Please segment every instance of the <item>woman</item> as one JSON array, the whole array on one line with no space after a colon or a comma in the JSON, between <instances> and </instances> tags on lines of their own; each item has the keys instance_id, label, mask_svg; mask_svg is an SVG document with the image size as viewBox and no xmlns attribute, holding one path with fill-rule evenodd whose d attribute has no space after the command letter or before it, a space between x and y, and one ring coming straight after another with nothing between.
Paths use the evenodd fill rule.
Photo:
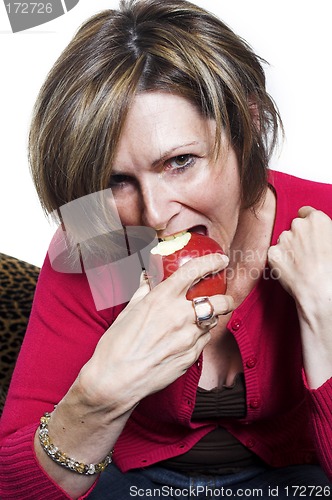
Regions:
<instances>
[{"instance_id":1,"label":"woman","mask_svg":"<svg viewBox=\"0 0 332 500\"><path fill-rule=\"evenodd\" d=\"M329 318L332 312L332 221L331 186L314 183L267 170L269 156L276 142L279 120L277 109L266 92L264 75L258 56L223 23L195 5L182 1L137 0L123 3L118 11L106 11L87 21L54 66L43 87L37 103L30 136L31 165L38 193L46 211L59 213L62 226L41 271L28 330L15 372L2 421L1 469L3 498L117 498L168 496L172 498L238 496L260 489L260 496L284 498L314 491L319 496L329 496L332 473L332 385L331 372L332 348ZM211 236L223 247L226 257L216 254L195 258L152 289L144 272L138 288L126 306L125 274L116 276L117 267L108 268L114 251L116 261L119 249L113 233L120 223L124 233L132 228L148 227L154 236L164 239L186 230ZM203 299L207 321L200 323L200 314L185 296L193 281L227 268L227 294ZM69 255L57 262L63 235L74 241ZM114 270L105 292L105 268ZM92 210L88 201L103 193ZM98 290L107 302L99 301Z\"/></svg>"}]
</instances>

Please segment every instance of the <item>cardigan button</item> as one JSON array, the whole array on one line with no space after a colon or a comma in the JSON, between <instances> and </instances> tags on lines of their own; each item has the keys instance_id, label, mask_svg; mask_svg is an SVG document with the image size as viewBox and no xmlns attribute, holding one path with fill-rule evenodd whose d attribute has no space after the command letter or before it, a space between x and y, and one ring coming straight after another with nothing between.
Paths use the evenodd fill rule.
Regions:
<instances>
[{"instance_id":1,"label":"cardigan button","mask_svg":"<svg viewBox=\"0 0 332 500\"><path fill-rule=\"evenodd\" d=\"M247 359L246 366L250 369L255 367L257 363L257 358L253 356L252 356Z\"/></svg>"},{"instance_id":2,"label":"cardigan button","mask_svg":"<svg viewBox=\"0 0 332 500\"><path fill-rule=\"evenodd\" d=\"M240 329L241 325L241 321L236 319L234 319L231 323L231 329L234 331L238 331Z\"/></svg>"},{"instance_id":3,"label":"cardigan button","mask_svg":"<svg viewBox=\"0 0 332 500\"><path fill-rule=\"evenodd\" d=\"M250 438L250 439L247 440L246 443L247 448L253 448L255 444L255 440Z\"/></svg>"},{"instance_id":4,"label":"cardigan button","mask_svg":"<svg viewBox=\"0 0 332 500\"><path fill-rule=\"evenodd\" d=\"M261 406L261 402L259 398L254 398L250 400L249 404L251 408L256 409L260 407Z\"/></svg>"}]
</instances>

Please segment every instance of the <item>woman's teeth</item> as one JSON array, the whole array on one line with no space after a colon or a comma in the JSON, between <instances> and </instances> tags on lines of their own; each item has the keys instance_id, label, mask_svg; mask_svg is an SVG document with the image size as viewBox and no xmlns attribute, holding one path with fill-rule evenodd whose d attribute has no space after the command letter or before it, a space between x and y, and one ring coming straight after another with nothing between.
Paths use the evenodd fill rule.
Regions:
<instances>
[{"instance_id":1,"label":"woman's teeth","mask_svg":"<svg viewBox=\"0 0 332 500\"><path fill-rule=\"evenodd\" d=\"M169 241L174 239L187 233L187 232L200 234L205 236L207 233L206 227L202 225L198 225L186 230L167 236L161 238L162 241Z\"/></svg>"},{"instance_id":2,"label":"woman's teeth","mask_svg":"<svg viewBox=\"0 0 332 500\"><path fill-rule=\"evenodd\" d=\"M167 241L175 239L175 238L183 235L186 234L187 231L181 231L181 232L173 234L173 235L163 237L162 239L163 241Z\"/></svg>"}]
</instances>

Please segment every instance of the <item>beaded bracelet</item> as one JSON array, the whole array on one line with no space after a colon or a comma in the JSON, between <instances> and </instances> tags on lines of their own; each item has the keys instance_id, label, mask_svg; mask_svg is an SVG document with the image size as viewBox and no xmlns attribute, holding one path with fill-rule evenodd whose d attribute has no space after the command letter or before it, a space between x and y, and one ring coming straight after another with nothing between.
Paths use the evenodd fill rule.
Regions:
<instances>
[{"instance_id":1,"label":"beaded bracelet","mask_svg":"<svg viewBox=\"0 0 332 500\"><path fill-rule=\"evenodd\" d=\"M68 457L65 453L60 451L52 442L49 435L48 424L52 414L47 412L40 418L39 434L39 438L42 448L51 459L60 465L78 474L89 475L97 474L104 471L107 466L112 462L112 458L113 450L106 456L104 460L96 464L85 464Z\"/></svg>"}]
</instances>

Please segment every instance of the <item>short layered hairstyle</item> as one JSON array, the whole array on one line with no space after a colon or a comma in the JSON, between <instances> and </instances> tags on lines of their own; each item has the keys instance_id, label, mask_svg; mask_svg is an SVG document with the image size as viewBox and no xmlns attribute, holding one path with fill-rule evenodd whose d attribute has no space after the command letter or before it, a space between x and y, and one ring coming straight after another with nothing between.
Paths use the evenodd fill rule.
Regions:
<instances>
[{"instance_id":1,"label":"short layered hairstyle","mask_svg":"<svg viewBox=\"0 0 332 500\"><path fill-rule=\"evenodd\" d=\"M78 198L108 188L112 170L112 162L130 105L138 93L158 91L176 94L185 98L195 105L204 117L216 120L215 154L221 151L221 135L225 134L235 149L239 163L243 207L256 207L266 189L268 163L282 125L277 108L266 90L263 60L254 53L250 46L217 17L198 6L184 0L122 0L117 10L102 11L85 22L56 62L40 91L35 107L29 138L29 155L32 174L43 208L49 213Z\"/></svg>"}]
</instances>

